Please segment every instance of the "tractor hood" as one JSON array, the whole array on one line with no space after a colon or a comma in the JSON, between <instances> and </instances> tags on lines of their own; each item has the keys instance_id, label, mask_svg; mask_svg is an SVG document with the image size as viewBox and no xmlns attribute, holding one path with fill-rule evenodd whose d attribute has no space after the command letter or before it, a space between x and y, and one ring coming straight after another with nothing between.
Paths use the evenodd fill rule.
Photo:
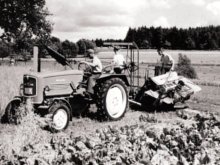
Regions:
<instances>
[{"instance_id":1,"label":"tractor hood","mask_svg":"<svg viewBox=\"0 0 220 165\"><path fill-rule=\"evenodd\" d=\"M73 88L77 89L75 88L79 85L83 78L83 71L77 70L64 70L66 71L47 73L35 73L25 74L23 79L24 93L23 91L24 96L32 97L33 99L33 103L37 104L41 104L44 99L44 97L52 97L57 96L62 97L73 94ZM47 89L46 91L44 90Z\"/></svg>"},{"instance_id":2,"label":"tractor hood","mask_svg":"<svg viewBox=\"0 0 220 165\"><path fill-rule=\"evenodd\" d=\"M79 70L64 70L66 71L52 72L45 72L47 73L39 72L33 72L26 75L31 75L35 77L42 78L58 77L66 76L71 75L83 75L83 71Z\"/></svg>"}]
</instances>

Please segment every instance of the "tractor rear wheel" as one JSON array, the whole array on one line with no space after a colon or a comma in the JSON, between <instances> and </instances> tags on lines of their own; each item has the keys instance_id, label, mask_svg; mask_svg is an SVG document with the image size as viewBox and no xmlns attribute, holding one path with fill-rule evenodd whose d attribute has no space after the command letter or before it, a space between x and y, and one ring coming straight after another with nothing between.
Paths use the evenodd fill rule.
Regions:
<instances>
[{"instance_id":1,"label":"tractor rear wheel","mask_svg":"<svg viewBox=\"0 0 220 165\"><path fill-rule=\"evenodd\" d=\"M66 129L69 124L70 118L70 110L66 104L62 102L55 102L49 109L49 114L53 115L51 117L52 121L51 130L54 132L58 132L63 130Z\"/></svg>"},{"instance_id":2,"label":"tractor rear wheel","mask_svg":"<svg viewBox=\"0 0 220 165\"><path fill-rule=\"evenodd\" d=\"M113 120L117 120L123 117L128 107L128 95L127 86L126 86L124 81L119 78L111 78L111 79L104 81L102 84L98 85L98 87L96 91L97 99L97 105L99 112L103 113L108 119Z\"/></svg>"}]
</instances>

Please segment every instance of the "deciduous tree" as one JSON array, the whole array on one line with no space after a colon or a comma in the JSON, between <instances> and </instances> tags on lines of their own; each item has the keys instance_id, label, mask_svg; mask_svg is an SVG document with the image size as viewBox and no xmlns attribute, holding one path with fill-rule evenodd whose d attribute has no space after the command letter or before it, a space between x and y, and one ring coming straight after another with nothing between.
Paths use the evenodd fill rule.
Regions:
<instances>
[{"instance_id":1,"label":"deciduous tree","mask_svg":"<svg viewBox=\"0 0 220 165\"><path fill-rule=\"evenodd\" d=\"M37 37L41 39L42 40L51 33L52 28L52 24L47 20L47 16L49 16L49 12L45 6L45 0L0 0L0 26L4 31L3 35L0 37L4 39L6 38L15 43L19 42L19 48L22 49L26 47L26 41L32 38Z\"/></svg>"}]
</instances>

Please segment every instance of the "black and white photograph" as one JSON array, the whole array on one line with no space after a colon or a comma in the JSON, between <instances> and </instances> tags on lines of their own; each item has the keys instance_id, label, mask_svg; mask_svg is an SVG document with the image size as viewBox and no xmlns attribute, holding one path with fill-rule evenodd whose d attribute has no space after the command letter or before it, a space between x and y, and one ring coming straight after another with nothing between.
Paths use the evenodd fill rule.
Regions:
<instances>
[{"instance_id":1,"label":"black and white photograph","mask_svg":"<svg viewBox=\"0 0 220 165\"><path fill-rule=\"evenodd\" d=\"M220 39L220 0L214 0L48 0L0 0L0 165L220 165Z\"/></svg>"}]
</instances>

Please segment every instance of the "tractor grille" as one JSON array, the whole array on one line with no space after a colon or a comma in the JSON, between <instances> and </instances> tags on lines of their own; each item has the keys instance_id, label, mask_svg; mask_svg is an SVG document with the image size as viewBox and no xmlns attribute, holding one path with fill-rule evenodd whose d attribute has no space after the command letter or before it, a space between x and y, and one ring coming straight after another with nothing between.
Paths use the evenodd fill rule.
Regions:
<instances>
[{"instance_id":1,"label":"tractor grille","mask_svg":"<svg viewBox=\"0 0 220 165\"><path fill-rule=\"evenodd\" d=\"M24 91L23 92L25 96L35 96L36 94L36 79L32 77L30 77L27 75L25 75L23 79L24 88L23 89Z\"/></svg>"}]
</instances>

